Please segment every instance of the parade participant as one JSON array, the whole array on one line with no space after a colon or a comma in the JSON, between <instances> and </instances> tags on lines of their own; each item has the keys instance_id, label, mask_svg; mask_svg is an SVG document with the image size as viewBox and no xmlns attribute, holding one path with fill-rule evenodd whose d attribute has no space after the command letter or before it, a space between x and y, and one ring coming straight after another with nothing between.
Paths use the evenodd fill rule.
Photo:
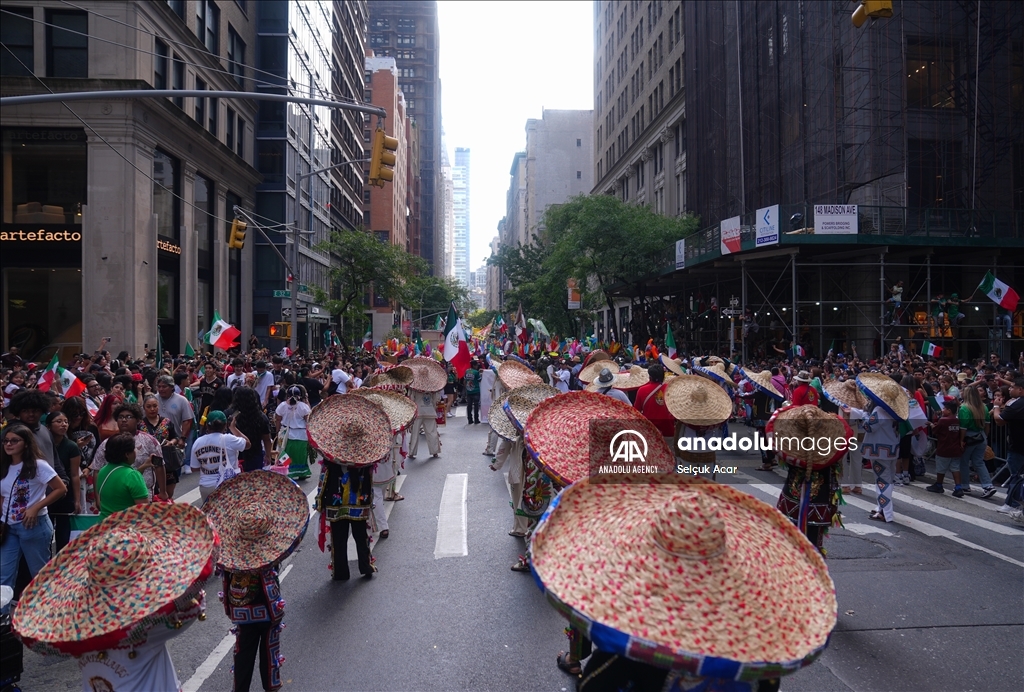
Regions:
<instances>
[{"instance_id":1,"label":"parade participant","mask_svg":"<svg viewBox=\"0 0 1024 692\"><path fill-rule=\"evenodd\" d=\"M446 373L446 381L443 390L445 405L445 415L450 418L455 416L456 401L458 381L458 376L451 364L447 362L444 365Z\"/></svg>"},{"instance_id":2,"label":"parade participant","mask_svg":"<svg viewBox=\"0 0 1024 692\"><path fill-rule=\"evenodd\" d=\"M222 482L240 473L238 466L238 453L250 448L250 440L239 431L235 423L235 415L229 421L222 411L213 411L207 417L207 433L198 438L192 446L190 465L193 470L200 470L199 486L200 496L204 502Z\"/></svg>"},{"instance_id":3,"label":"parade participant","mask_svg":"<svg viewBox=\"0 0 1024 692\"><path fill-rule=\"evenodd\" d=\"M414 374L411 369L403 365L390 367L380 372L375 373L368 378L365 384L366 387L396 391L403 394L407 392L414 379Z\"/></svg>"},{"instance_id":4,"label":"parade participant","mask_svg":"<svg viewBox=\"0 0 1024 692\"><path fill-rule=\"evenodd\" d=\"M981 498L991 498L996 492L984 459L985 450L987 446L987 436L991 420L991 414L982 401L977 385L968 385L963 388L963 402L958 411L962 452L960 456L960 474L965 494L970 494L970 473L972 468L978 475L982 488Z\"/></svg>"},{"instance_id":5,"label":"parade participant","mask_svg":"<svg viewBox=\"0 0 1024 692\"><path fill-rule=\"evenodd\" d=\"M960 433L960 422L958 416L959 404L955 399L949 398L943 402L943 408L939 420L931 424L931 431L936 439L935 461L936 467L936 482L926 487L927 491L940 494L944 493L943 481L946 473L952 472L954 483L953 497L959 498L964 496L961 482L960 459L963 450L963 446Z\"/></svg>"},{"instance_id":6,"label":"parade participant","mask_svg":"<svg viewBox=\"0 0 1024 692\"><path fill-rule=\"evenodd\" d=\"M482 419L484 423L490 423L490 412L494 401L501 397L505 389L497 375L501 363L487 355L488 367L481 372L481 403ZM500 437L493 427L488 428L487 444L482 455L486 456L495 457Z\"/></svg>"},{"instance_id":7,"label":"parade participant","mask_svg":"<svg viewBox=\"0 0 1024 692\"><path fill-rule=\"evenodd\" d=\"M287 389L288 399L277 406L275 413L275 426L279 431L279 438L284 438L283 448L279 451L289 456L288 477L294 480L304 480L310 478L311 472L308 462L308 440L306 422L311 411L310 407L305 401L302 389L296 384Z\"/></svg>"},{"instance_id":8,"label":"parade participant","mask_svg":"<svg viewBox=\"0 0 1024 692\"><path fill-rule=\"evenodd\" d=\"M372 516L375 530L383 541L390 535L384 501L404 501L404 496L397 494L395 490L397 476L403 463L402 449L405 438L405 430L411 425L417 414L417 405L405 395L393 391L377 390L361 387L351 393L368 399L377 405L387 414L392 434L391 456L376 464L373 469L373 511Z\"/></svg>"},{"instance_id":9,"label":"parade participant","mask_svg":"<svg viewBox=\"0 0 1024 692\"><path fill-rule=\"evenodd\" d=\"M838 409L838 415L842 416L855 432L857 439L856 449L851 448L841 461L842 470L841 475L842 491L859 495L863 494L863 441L865 435L859 420L853 420L844 407L860 409L866 409L868 405L867 399L860 393L856 381L851 379L842 381L834 380L827 382L824 386L823 397L833 403Z\"/></svg>"},{"instance_id":10,"label":"parade participant","mask_svg":"<svg viewBox=\"0 0 1024 692\"><path fill-rule=\"evenodd\" d=\"M238 454L242 472L260 470L273 464L275 458L271 436L271 426L268 418L261 408L259 396L252 387L242 386L233 390L232 403L229 413L234 417L235 425L250 442L250 447Z\"/></svg>"},{"instance_id":11,"label":"parade participant","mask_svg":"<svg viewBox=\"0 0 1024 692\"><path fill-rule=\"evenodd\" d=\"M216 565L222 576L223 590L220 596L236 637L233 665L234 692L247 692L250 688L257 656L263 690L272 691L282 688L280 641L285 602L281 596L278 570L281 562L293 552L305 535L310 515L308 502L302 490L292 481L279 474L260 470L238 476L224 482L208 499L203 509L222 542Z\"/></svg>"},{"instance_id":12,"label":"parade participant","mask_svg":"<svg viewBox=\"0 0 1024 692\"><path fill-rule=\"evenodd\" d=\"M431 458L439 458L441 446L437 426L437 408L441 398L440 392L444 388L447 375L442 367L434 360L421 357L405 360L403 365L413 371L413 380L410 386L410 398L417 404L418 414L410 430L409 459L415 459L419 446L419 432L423 431Z\"/></svg>"},{"instance_id":13,"label":"parade participant","mask_svg":"<svg viewBox=\"0 0 1024 692\"><path fill-rule=\"evenodd\" d=\"M675 429L675 420L664 404L665 370L659 365L655 364L648 367L647 371L650 379L648 383L640 387L637 391L634 407L638 410L647 418L652 421L670 446L674 443Z\"/></svg>"},{"instance_id":14,"label":"parade participant","mask_svg":"<svg viewBox=\"0 0 1024 692\"><path fill-rule=\"evenodd\" d=\"M480 424L481 388L481 381L480 364L478 360L474 359L471 363L470 367L465 373L463 378L467 403L467 424Z\"/></svg>"},{"instance_id":15,"label":"parade participant","mask_svg":"<svg viewBox=\"0 0 1024 692\"><path fill-rule=\"evenodd\" d=\"M13 618L13 629L26 646L43 655L76 656L82 676L82 689L88 692L107 690L115 692L146 692L181 689L166 643L198 619L205 620L204 582L212 574L218 547L217 534L203 513L185 503L146 503L112 515L77 538L43 568L25 592Z\"/></svg>"},{"instance_id":16,"label":"parade participant","mask_svg":"<svg viewBox=\"0 0 1024 692\"><path fill-rule=\"evenodd\" d=\"M784 400L784 393L777 389L772 379L771 371L764 370L757 372L741 369L741 374L754 386L754 392L751 398L751 425L757 435L759 431L763 432L768 421L776 409ZM776 466L775 459L775 451L762 448L761 453L762 464L760 471L770 471Z\"/></svg>"},{"instance_id":17,"label":"parade participant","mask_svg":"<svg viewBox=\"0 0 1024 692\"><path fill-rule=\"evenodd\" d=\"M603 368L597 378L587 386L586 391L599 393L610 397L628 405L631 405L629 398L623 391L615 388L616 378L616 374L607 368Z\"/></svg>"},{"instance_id":18,"label":"parade participant","mask_svg":"<svg viewBox=\"0 0 1024 692\"><path fill-rule=\"evenodd\" d=\"M772 437L776 450L787 465L787 476L776 505L824 555L824 537L831 525L839 523L838 508L841 497L838 464L855 438L849 425L840 417L825 412L813 405L792 405L777 410L767 424L766 433Z\"/></svg>"},{"instance_id":19,"label":"parade participant","mask_svg":"<svg viewBox=\"0 0 1024 692\"><path fill-rule=\"evenodd\" d=\"M330 396L312 412L308 421L309 443L324 458L314 507L321 513L320 537L319 542L321 551L325 550L327 535L330 539L332 579L347 580L350 576L347 552L348 537L350 528L356 545L359 572L368 579L378 570L371 557L367 525L372 509L372 466L387 458L392 448L391 424L386 413L376 404L361 395Z\"/></svg>"},{"instance_id":20,"label":"parade participant","mask_svg":"<svg viewBox=\"0 0 1024 692\"><path fill-rule=\"evenodd\" d=\"M787 519L766 504L731 487L671 473L655 482L626 482L599 477L582 479L560 493L536 530L531 543L533 574L552 605L593 641L596 650L583 671L577 690L747 690L778 689L778 676L811 664L824 650L838 617L835 589L821 556Z\"/></svg>"},{"instance_id":21,"label":"parade participant","mask_svg":"<svg viewBox=\"0 0 1024 692\"><path fill-rule=\"evenodd\" d=\"M674 358L670 358L665 354L660 355L660 361L666 371L666 374L679 375L687 374L686 373L680 361Z\"/></svg>"},{"instance_id":22,"label":"parade participant","mask_svg":"<svg viewBox=\"0 0 1024 692\"><path fill-rule=\"evenodd\" d=\"M909 418L909 398L905 390L891 378L881 373L866 372L858 375L856 380L859 389L869 400L868 408L862 409L844 405L842 410L854 420L859 420L865 435L862 445L864 458L870 461L876 477L877 498L875 510L870 513L869 519L884 522L892 522L894 517L892 498L895 465L899 450L899 422Z\"/></svg>"},{"instance_id":23,"label":"parade participant","mask_svg":"<svg viewBox=\"0 0 1024 692\"><path fill-rule=\"evenodd\" d=\"M708 441L722 436L722 424L729 419L733 406L730 397L722 387L710 385L707 378L695 375L676 376L667 384L665 394L666 406L678 422L674 453L685 461L698 466L715 463L716 452L707 449Z\"/></svg>"},{"instance_id":24,"label":"parade participant","mask_svg":"<svg viewBox=\"0 0 1024 692\"><path fill-rule=\"evenodd\" d=\"M817 390L811 385L812 379L811 373L805 370L800 370L793 380L797 385L793 391L792 396L792 404L797 406L802 405L819 405L819 395Z\"/></svg>"}]
</instances>

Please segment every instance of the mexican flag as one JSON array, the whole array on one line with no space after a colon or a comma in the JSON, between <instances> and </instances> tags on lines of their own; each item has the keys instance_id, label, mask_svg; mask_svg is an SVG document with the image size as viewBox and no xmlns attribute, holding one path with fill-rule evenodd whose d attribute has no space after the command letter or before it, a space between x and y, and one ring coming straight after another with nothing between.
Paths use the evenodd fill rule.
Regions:
<instances>
[{"instance_id":1,"label":"mexican flag","mask_svg":"<svg viewBox=\"0 0 1024 692\"><path fill-rule=\"evenodd\" d=\"M1005 283L999 280L993 275L991 271L988 271L977 289L986 294L990 299L1005 309L1012 312L1016 310L1020 296L1010 287Z\"/></svg>"},{"instance_id":2,"label":"mexican flag","mask_svg":"<svg viewBox=\"0 0 1024 692\"><path fill-rule=\"evenodd\" d=\"M58 367L58 374L64 399L66 399L80 395L86 388L84 383L69 370Z\"/></svg>"},{"instance_id":3,"label":"mexican flag","mask_svg":"<svg viewBox=\"0 0 1024 692\"><path fill-rule=\"evenodd\" d=\"M665 349L666 348L668 357L674 359L677 353L677 349L673 334L670 325L666 325Z\"/></svg>"},{"instance_id":4,"label":"mexican flag","mask_svg":"<svg viewBox=\"0 0 1024 692\"><path fill-rule=\"evenodd\" d=\"M75 539L88 529L100 523L100 516L97 514L79 514L69 516L71 530L70 535L71 540Z\"/></svg>"},{"instance_id":5,"label":"mexican flag","mask_svg":"<svg viewBox=\"0 0 1024 692\"><path fill-rule=\"evenodd\" d=\"M504 334L507 332L507 325L503 318L503 317L500 313L495 319L494 323L499 333Z\"/></svg>"},{"instance_id":6,"label":"mexican flag","mask_svg":"<svg viewBox=\"0 0 1024 692\"><path fill-rule=\"evenodd\" d=\"M47 366L40 376L37 386L37 389L44 392L49 391L53 383L58 377L59 364L56 352Z\"/></svg>"},{"instance_id":7,"label":"mexican flag","mask_svg":"<svg viewBox=\"0 0 1024 692\"><path fill-rule=\"evenodd\" d=\"M240 331L232 325L221 319L219 312L215 311L213 323L209 332L205 337L205 341L215 348L226 351L236 345L235 340L240 335Z\"/></svg>"},{"instance_id":8,"label":"mexican flag","mask_svg":"<svg viewBox=\"0 0 1024 692\"><path fill-rule=\"evenodd\" d=\"M450 306L446 322L443 344L444 359L452 364L459 378L463 377L470 364L470 355L464 329L459 318L453 301Z\"/></svg>"},{"instance_id":9,"label":"mexican flag","mask_svg":"<svg viewBox=\"0 0 1024 692\"><path fill-rule=\"evenodd\" d=\"M804 348L797 343L793 348L793 352L796 357L800 357L802 358L806 356L806 352Z\"/></svg>"},{"instance_id":10,"label":"mexican flag","mask_svg":"<svg viewBox=\"0 0 1024 692\"><path fill-rule=\"evenodd\" d=\"M922 354L927 357L938 358L941 356L942 348L928 341L925 341L922 346Z\"/></svg>"},{"instance_id":11,"label":"mexican flag","mask_svg":"<svg viewBox=\"0 0 1024 692\"><path fill-rule=\"evenodd\" d=\"M363 350L368 351L372 351L372 329L369 329L364 335L362 345Z\"/></svg>"}]
</instances>

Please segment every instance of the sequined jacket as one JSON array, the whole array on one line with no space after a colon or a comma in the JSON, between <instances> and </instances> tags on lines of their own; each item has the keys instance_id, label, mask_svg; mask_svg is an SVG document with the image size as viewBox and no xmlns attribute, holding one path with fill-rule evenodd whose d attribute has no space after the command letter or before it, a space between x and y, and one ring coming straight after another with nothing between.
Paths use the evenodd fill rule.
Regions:
<instances>
[{"instance_id":1,"label":"sequined jacket","mask_svg":"<svg viewBox=\"0 0 1024 692\"><path fill-rule=\"evenodd\" d=\"M340 520L355 521L366 521L372 506L372 466L360 467L344 466L332 463L324 463L318 491L316 508L331 522Z\"/></svg>"},{"instance_id":2,"label":"sequined jacket","mask_svg":"<svg viewBox=\"0 0 1024 692\"><path fill-rule=\"evenodd\" d=\"M260 572L223 572L223 591L221 598L227 615L234 624L277 623L283 618L285 602L281 597L277 569L268 568Z\"/></svg>"}]
</instances>

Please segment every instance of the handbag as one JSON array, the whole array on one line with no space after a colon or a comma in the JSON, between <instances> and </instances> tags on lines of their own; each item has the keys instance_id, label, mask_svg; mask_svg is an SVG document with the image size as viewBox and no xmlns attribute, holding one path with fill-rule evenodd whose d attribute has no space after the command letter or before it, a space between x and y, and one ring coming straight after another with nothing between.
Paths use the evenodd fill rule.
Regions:
<instances>
[{"instance_id":1,"label":"handbag","mask_svg":"<svg viewBox=\"0 0 1024 692\"><path fill-rule=\"evenodd\" d=\"M238 469L230 463L226 448L222 444L221 449L221 465L220 482L222 483L240 474L239 473Z\"/></svg>"}]
</instances>

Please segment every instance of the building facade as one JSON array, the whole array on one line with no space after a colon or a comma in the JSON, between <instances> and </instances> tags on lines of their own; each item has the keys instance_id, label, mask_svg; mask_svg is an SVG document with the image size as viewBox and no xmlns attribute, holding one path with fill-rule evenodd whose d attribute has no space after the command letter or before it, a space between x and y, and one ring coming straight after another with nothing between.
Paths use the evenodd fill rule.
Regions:
<instances>
[{"instance_id":1,"label":"building facade","mask_svg":"<svg viewBox=\"0 0 1024 692\"><path fill-rule=\"evenodd\" d=\"M453 231L452 276L464 286L471 289L470 275L470 149L458 147L455 150L455 162L452 168L453 200Z\"/></svg>"},{"instance_id":2,"label":"building facade","mask_svg":"<svg viewBox=\"0 0 1024 692\"><path fill-rule=\"evenodd\" d=\"M525 215L528 237L543 230L544 215L549 207L560 204L573 197L590 193L594 183L592 171L593 153L593 124L594 112L590 110L557 110L543 109L541 119L528 119L526 127L525 176Z\"/></svg>"},{"instance_id":3,"label":"building facade","mask_svg":"<svg viewBox=\"0 0 1024 692\"><path fill-rule=\"evenodd\" d=\"M260 176L252 165L256 106L252 100L195 98L80 101L69 110L58 103L4 108L3 120L3 223L0 239L2 302L0 329L5 345L18 345L27 358L45 361L57 352L64 361L77 352L93 350L108 336L107 349L138 354L161 343L172 352L182 352L187 341L198 346L198 332L209 329L214 310L248 334L252 327L253 244L247 241L243 251L229 250L226 243L235 205L251 210ZM0 87L5 95L108 89L252 90L260 74L253 71L256 3L176 2L92 2L82 11L60 2L4 2L4 52L0 63Z\"/></svg>"},{"instance_id":4,"label":"building facade","mask_svg":"<svg viewBox=\"0 0 1024 692\"><path fill-rule=\"evenodd\" d=\"M490 310L497 310L501 309L502 302L501 269L494 265L486 264L486 281L485 285L486 299L485 309ZM490 241L489 248L492 256L496 255L500 246L500 236L496 236Z\"/></svg>"},{"instance_id":5,"label":"building facade","mask_svg":"<svg viewBox=\"0 0 1024 692\"><path fill-rule=\"evenodd\" d=\"M440 272L442 276L449 277L453 276L454 244L454 228L455 224L454 207L454 185L452 168L445 144L442 140L441 159L442 194L440 198L442 222L436 240L443 246L442 263Z\"/></svg>"}]
</instances>

